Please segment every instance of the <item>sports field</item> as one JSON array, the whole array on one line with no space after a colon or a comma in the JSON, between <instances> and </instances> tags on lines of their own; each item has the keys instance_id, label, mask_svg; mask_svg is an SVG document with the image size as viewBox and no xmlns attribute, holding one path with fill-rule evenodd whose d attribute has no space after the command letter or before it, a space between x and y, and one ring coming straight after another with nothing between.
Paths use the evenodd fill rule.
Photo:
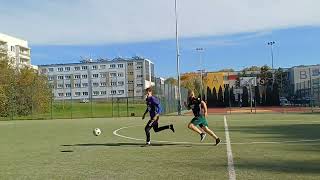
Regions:
<instances>
[{"instance_id":1,"label":"sports field","mask_svg":"<svg viewBox=\"0 0 320 180\"><path fill-rule=\"evenodd\" d=\"M204 143L199 143L199 136L186 128L191 116L167 116L161 117L160 125L170 123L175 125L176 132L164 131L157 134L152 132L151 137L153 146L147 147L141 147L144 143L144 133L143 129L146 122L138 118L103 118L92 119L9 121L0 121L0 179L227 179L234 174L236 179L320 179L320 119L319 114L295 114L291 115L281 114L260 114L256 115L227 115L224 122L224 115L210 115L208 119L210 127L220 136L222 143L218 146L213 146L213 141L208 135ZM92 131L96 126L102 130L102 135L97 137L93 136ZM229 134L230 146L226 145L226 133ZM228 132L225 126L225 121L228 126Z\"/></svg>"}]
</instances>

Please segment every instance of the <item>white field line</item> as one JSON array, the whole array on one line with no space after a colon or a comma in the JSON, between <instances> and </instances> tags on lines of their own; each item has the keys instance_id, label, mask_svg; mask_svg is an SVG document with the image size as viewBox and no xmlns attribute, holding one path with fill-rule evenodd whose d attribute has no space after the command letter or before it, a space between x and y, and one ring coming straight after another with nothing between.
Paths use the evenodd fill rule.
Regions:
<instances>
[{"instance_id":1,"label":"white field line","mask_svg":"<svg viewBox=\"0 0 320 180\"><path fill-rule=\"evenodd\" d=\"M307 143L314 142L319 142L320 144L320 139L300 139L302 140L286 141L264 141L258 142L260 141L254 142L234 142L229 144L234 145L241 145L260 144L283 144L296 143L300 143L295 145L304 145L303 142ZM127 136L119 134L119 131L125 129L127 129L133 127L142 126L140 125L134 125L136 126L132 126L122 127L113 131L113 134L116 136L127 139L138 141L145 141L145 139L143 139ZM184 142L178 141L180 142L170 141L166 141L152 140L152 142L168 143L177 144L181 144L200 145L213 145L213 143L200 143L188 142ZM225 142L221 142L220 144L226 144Z\"/></svg>"},{"instance_id":2,"label":"white field line","mask_svg":"<svg viewBox=\"0 0 320 180\"><path fill-rule=\"evenodd\" d=\"M229 180L236 180L236 175L234 167L233 157L232 152L230 141L229 131L227 121L226 116L224 116L225 135L227 148L228 167L229 176Z\"/></svg>"}]
</instances>

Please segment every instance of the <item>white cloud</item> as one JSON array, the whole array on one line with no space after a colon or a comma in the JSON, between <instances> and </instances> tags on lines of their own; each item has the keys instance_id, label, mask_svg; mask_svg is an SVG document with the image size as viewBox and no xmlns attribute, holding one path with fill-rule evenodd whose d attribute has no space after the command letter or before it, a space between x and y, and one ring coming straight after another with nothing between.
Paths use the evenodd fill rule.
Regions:
<instances>
[{"instance_id":1,"label":"white cloud","mask_svg":"<svg viewBox=\"0 0 320 180\"><path fill-rule=\"evenodd\" d=\"M34 0L14 2L10 1L1 2L0 13L1 28L0 31L6 33L18 36L28 40L33 44L94 44L126 42L148 41L174 38L175 34L174 7L174 0L70 0L66 1L62 0L53 1L45 0L42 1ZM252 32L267 31L275 29L302 26L316 26L320 25L320 0L314 0L199 0L178 0L180 29L181 36L186 37L196 37L231 34L247 32Z\"/></svg>"}]
</instances>

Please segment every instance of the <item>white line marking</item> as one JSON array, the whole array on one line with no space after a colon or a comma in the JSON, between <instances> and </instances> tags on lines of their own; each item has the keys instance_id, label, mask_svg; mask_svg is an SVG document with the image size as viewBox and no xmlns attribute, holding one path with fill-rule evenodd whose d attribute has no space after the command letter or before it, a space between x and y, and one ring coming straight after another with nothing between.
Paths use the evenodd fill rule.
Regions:
<instances>
[{"instance_id":1,"label":"white line marking","mask_svg":"<svg viewBox=\"0 0 320 180\"><path fill-rule=\"evenodd\" d=\"M229 133L227 121L226 116L224 116L225 135L226 137L227 152L228 164L229 180L236 180L236 176L234 166L233 157L231 147Z\"/></svg>"},{"instance_id":2,"label":"white line marking","mask_svg":"<svg viewBox=\"0 0 320 180\"><path fill-rule=\"evenodd\" d=\"M286 141L275 141L255 142L234 142L229 144L234 145L241 145L260 144L283 144L296 143L300 143L295 145L306 145L301 143L306 142L320 142L320 139L300 139L302 140ZM113 134L116 136L121 137L127 139L139 141L145 141L145 139L141 139L128 136L122 135L118 133L120 130L129 128L134 127L143 126L141 125L134 125L136 126L132 126L122 127L113 131ZM200 145L208 145L213 143L202 143L184 142L165 141L161 141L153 140L152 142L170 143L175 144L181 144ZM219 144L227 144L223 142L222 142Z\"/></svg>"}]
</instances>

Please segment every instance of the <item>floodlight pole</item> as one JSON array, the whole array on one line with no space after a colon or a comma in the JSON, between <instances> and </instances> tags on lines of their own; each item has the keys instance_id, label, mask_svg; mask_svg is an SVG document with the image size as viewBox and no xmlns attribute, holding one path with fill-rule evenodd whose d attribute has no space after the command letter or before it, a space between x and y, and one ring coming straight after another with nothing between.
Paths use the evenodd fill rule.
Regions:
<instances>
[{"instance_id":1,"label":"floodlight pole","mask_svg":"<svg viewBox=\"0 0 320 180\"><path fill-rule=\"evenodd\" d=\"M200 52L199 53L200 68L200 74L201 82L201 86L200 90L201 88L201 94L200 92L201 98L202 101L203 99L203 76L202 61L202 52L204 52L204 49L202 48L196 48L196 51Z\"/></svg>"},{"instance_id":2,"label":"floodlight pole","mask_svg":"<svg viewBox=\"0 0 320 180\"><path fill-rule=\"evenodd\" d=\"M274 69L274 58L273 49L273 45L276 43L273 41L271 41L267 43L270 47L271 51L271 55L272 65L272 69L273 83L274 85L274 77L275 79L274 75L274 71L273 73Z\"/></svg>"},{"instance_id":3,"label":"floodlight pole","mask_svg":"<svg viewBox=\"0 0 320 180\"><path fill-rule=\"evenodd\" d=\"M177 4L177 0L175 0L175 19L176 35L176 54L177 70L178 87L178 115L181 115L181 107L182 109L181 100L181 91L180 87L181 89L180 74L180 55L179 48L178 31L178 21Z\"/></svg>"}]
</instances>

